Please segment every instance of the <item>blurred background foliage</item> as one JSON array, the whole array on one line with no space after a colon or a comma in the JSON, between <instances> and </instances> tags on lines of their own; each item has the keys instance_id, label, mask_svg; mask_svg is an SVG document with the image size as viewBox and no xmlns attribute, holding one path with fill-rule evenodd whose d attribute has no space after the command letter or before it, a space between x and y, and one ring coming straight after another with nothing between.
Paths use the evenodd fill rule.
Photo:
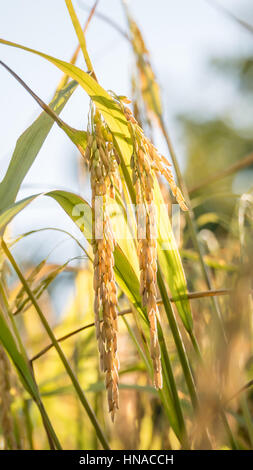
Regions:
<instances>
[{"instance_id":1,"label":"blurred background foliage","mask_svg":"<svg viewBox=\"0 0 253 470\"><path fill-rule=\"evenodd\" d=\"M183 409L186 414L193 444L197 448L207 421L214 448L232 448L218 416L216 396L217 389L228 401L253 375L252 337L252 305L248 304L245 285L252 287L252 230L253 198L252 189L253 161L222 178L222 173L253 154L253 35L248 30L246 54L241 56L207 57L211 78L218 88L228 87L230 91L216 111L201 107L184 109L182 102L174 125L182 143L184 175L195 213L199 241L205 252L205 259L214 289L233 289L233 295L221 297L217 300L225 324L228 337L228 348L223 347L213 325L211 300L204 298L191 301L196 331L206 365L205 370L194 371L202 399L202 407L197 418L193 416L174 343L162 308L161 315L167 343ZM148 376L143 358L136 347L136 340L145 349L145 339L149 332L145 322L128 315L120 317L119 354L121 359L120 380L120 408L115 424L111 423L107 411L104 384L98 368L97 348L93 326L62 341L61 345L82 384L113 449L180 449L180 443L169 424L158 394ZM39 233L36 245L32 240L38 233L21 237L17 242L17 252L30 287L37 295L57 338L63 337L76 329L93 322L92 267L83 251L73 242L70 251L68 231L72 233L73 225L67 225L67 232L58 239L53 231ZM36 357L49 344L34 309L13 272L2 262L1 268L4 279L8 277L9 304L30 358L45 407L65 449L82 449L101 448L98 439L76 397L70 382L53 348ZM11 366L12 415L16 448L48 448L48 443L38 411L26 392L21 388L15 372ZM228 402L226 410L229 423L239 448L246 449L253 447L253 391L249 388L246 393ZM185 219L182 214L180 246L189 291L204 291L206 287ZM161 131L153 112L144 107L140 90L145 88L145 82L138 83L138 67L129 77L129 85L132 89L133 109L148 133L161 143ZM87 192L88 180L87 170L77 158L67 164L81 193ZM245 2L239 14L253 25L253 12L251 2ZM189 339L180 324L180 328L189 358L195 359ZM50 261L58 249L67 256L69 262L62 264L60 256L55 263ZM121 294L119 300L121 310L128 307L128 300ZM167 98L164 103L165 115L170 113ZM8 235L11 242L15 237L10 226ZM148 52L139 44L145 60ZM169 192L166 184L161 182L164 192ZM108 17L113 18L112 12L108 6ZM143 31L145 37L150 41L148 31ZM2 435L0 445L4 448L4 439ZM141 29L141 18L136 18ZM220 380L222 369L224 385Z\"/></svg>"}]
</instances>

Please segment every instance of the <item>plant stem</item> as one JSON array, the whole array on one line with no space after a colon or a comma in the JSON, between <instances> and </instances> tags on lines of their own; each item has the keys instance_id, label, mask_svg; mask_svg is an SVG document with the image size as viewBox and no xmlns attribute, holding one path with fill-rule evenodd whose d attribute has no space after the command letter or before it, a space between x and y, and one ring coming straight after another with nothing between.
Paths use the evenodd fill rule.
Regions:
<instances>
[{"instance_id":1,"label":"plant stem","mask_svg":"<svg viewBox=\"0 0 253 470\"><path fill-rule=\"evenodd\" d=\"M185 423L182 411L181 404L179 399L178 392L172 368L170 359L168 353L165 340L160 322L158 322L158 333L160 348L161 346L162 356L163 370L165 378L167 381L174 403L175 408L177 412L178 419L180 427L181 439L182 443L185 448L189 448L189 443Z\"/></svg>"},{"instance_id":2,"label":"plant stem","mask_svg":"<svg viewBox=\"0 0 253 470\"><path fill-rule=\"evenodd\" d=\"M188 293L187 298L191 299L195 299L209 297L219 295L230 295L232 291L229 289L224 289L222 290L204 291ZM95 326L94 321L77 329L57 339L58 342L64 341L69 338L85 330ZM36 360L46 353L49 350L53 347L53 344L51 343L44 348L38 353L29 360L32 362ZM194 348L198 356L200 355L199 348L196 338L193 332L189 333ZM122 316L133 313L132 307L131 307L118 312L118 316ZM175 302L176 300L180 300L181 296L176 299L169 297L170 302ZM156 304L161 304L163 299L158 299ZM16 315L15 311L12 315ZM21 312L16 312L19 313Z\"/></svg>"},{"instance_id":3,"label":"plant stem","mask_svg":"<svg viewBox=\"0 0 253 470\"><path fill-rule=\"evenodd\" d=\"M163 279L159 265L158 264L157 276L157 280L159 288L162 298L165 310L176 346L182 367L185 377L186 382L189 392L193 407L196 409L198 402L197 394L190 366L183 342L180 334L176 320L174 315Z\"/></svg>"},{"instance_id":4,"label":"plant stem","mask_svg":"<svg viewBox=\"0 0 253 470\"><path fill-rule=\"evenodd\" d=\"M29 445L30 450L34 450L33 437L33 428L31 419L30 414L30 404L28 400L24 399L23 402L23 410L26 428L27 433L27 437Z\"/></svg>"},{"instance_id":5,"label":"plant stem","mask_svg":"<svg viewBox=\"0 0 253 470\"><path fill-rule=\"evenodd\" d=\"M168 353L167 348L162 329L160 322L159 321L158 326L159 343L161 348L162 355L163 369L163 378L166 383L166 388L165 386L163 390L159 390L158 392L163 403L165 407L168 406L168 400L170 401L171 405L175 407L175 410L177 417L179 429L179 433L178 437L180 440L184 448L189 448L189 443L183 415L175 381ZM152 368L151 363L146 355L143 351L135 334L125 318L123 316L123 320L140 354L146 366L149 375L152 377Z\"/></svg>"},{"instance_id":6,"label":"plant stem","mask_svg":"<svg viewBox=\"0 0 253 470\"><path fill-rule=\"evenodd\" d=\"M238 446L235 440L232 432L229 425L225 412L221 408L220 412L224 427L227 433L230 443L231 446L233 450L238 450Z\"/></svg>"},{"instance_id":7,"label":"plant stem","mask_svg":"<svg viewBox=\"0 0 253 470\"><path fill-rule=\"evenodd\" d=\"M235 163L228 168L220 171L197 185L189 189L189 194L193 193L202 189L211 184L215 183L220 180L228 176L233 174L238 171L253 164L253 152L249 153L251 154L246 155L246 156Z\"/></svg>"}]
</instances>

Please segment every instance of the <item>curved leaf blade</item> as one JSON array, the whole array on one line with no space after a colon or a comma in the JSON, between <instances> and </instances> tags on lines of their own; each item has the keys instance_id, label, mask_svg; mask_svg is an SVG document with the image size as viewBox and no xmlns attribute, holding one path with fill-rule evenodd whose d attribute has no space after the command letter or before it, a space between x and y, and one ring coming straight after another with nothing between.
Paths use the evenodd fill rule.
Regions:
<instances>
[{"instance_id":1,"label":"curved leaf blade","mask_svg":"<svg viewBox=\"0 0 253 470\"><path fill-rule=\"evenodd\" d=\"M21 49L26 51L31 52L44 58L52 63L73 79L77 81L88 94L101 112L116 140L122 155L129 160L130 160L132 148L130 136L126 119L124 115L119 107L112 98L90 75L74 65L41 52L13 42L0 39L0 43Z\"/></svg>"},{"instance_id":2,"label":"curved leaf blade","mask_svg":"<svg viewBox=\"0 0 253 470\"><path fill-rule=\"evenodd\" d=\"M21 185L25 177L35 160L41 148L53 125L54 121L44 112L42 112L39 117L35 120L31 126L27 128L17 141L8 169L0 185L0 212L5 208L11 205L15 200ZM78 83L72 81L72 82L61 90L57 92L49 105L58 116L67 102L76 88Z\"/></svg>"}]
</instances>

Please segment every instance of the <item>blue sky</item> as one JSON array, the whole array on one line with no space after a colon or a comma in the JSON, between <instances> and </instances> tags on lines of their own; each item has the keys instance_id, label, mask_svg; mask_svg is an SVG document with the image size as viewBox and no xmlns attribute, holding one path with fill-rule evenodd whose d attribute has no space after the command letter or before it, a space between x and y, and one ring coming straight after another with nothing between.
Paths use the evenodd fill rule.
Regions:
<instances>
[{"instance_id":1,"label":"blue sky","mask_svg":"<svg viewBox=\"0 0 253 470\"><path fill-rule=\"evenodd\" d=\"M128 2L131 11L142 31L151 55L155 71L161 87L166 118L180 161L183 166L184 145L174 116L183 111L197 110L210 114L233 100L233 88L218 82L208 68L208 59L213 56L245 54L252 49L250 35L208 4L205 0L133 0ZM1 0L1 14L0 19L1 37L26 45L66 60L70 58L76 45L75 35L64 0L14 0L7 1ZM40 191L61 187L86 194L86 188L79 188L77 182L77 169L78 153L61 131L55 125L37 159L26 178L18 198ZM94 16L87 33L87 43L99 80L104 88L113 90L119 94L129 94L132 59L128 43L118 32ZM38 106L26 92L5 70L0 69L1 86L0 90L1 104L0 127L0 178L3 177L18 137L39 114ZM1 45L1 59L17 72L42 99L48 103L62 74L53 65L40 58L25 52ZM53 201L44 199L35 203L16 218L11 233L16 234L23 230L53 225L76 231ZM85 128L89 102L84 92L78 89L62 114L63 119L74 127ZM125 30L126 24L120 0L100 0L98 10L108 15ZM243 5L250 3L245 0L220 0L220 4L243 15ZM73 0L82 25L87 17L87 11L82 8L82 4L93 6L93 1ZM158 137L157 146L165 152L164 142ZM53 246L59 240L50 235ZM58 250L63 261L66 254ZM41 253L45 254L43 244L41 239ZM79 65L84 65L80 58Z\"/></svg>"}]
</instances>

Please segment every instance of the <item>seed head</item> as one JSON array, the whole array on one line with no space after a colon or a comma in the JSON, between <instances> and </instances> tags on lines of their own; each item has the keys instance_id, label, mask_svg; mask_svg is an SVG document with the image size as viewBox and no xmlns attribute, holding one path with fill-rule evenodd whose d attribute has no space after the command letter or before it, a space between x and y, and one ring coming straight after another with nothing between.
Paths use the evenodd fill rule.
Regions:
<instances>
[{"instance_id":1,"label":"seed head","mask_svg":"<svg viewBox=\"0 0 253 470\"><path fill-rule=\"evenodd\" d=\"M109 197L115 198L115 188L120 190L118 170L112 136L98 112L96 112L92 124L91 132L88 138L91 179L93 219L94 285L93 283L95 293L94 308L96 332L100 361L100 368L106 375L105 381L107 390L108 404L112 419L113 421L119 405L118 380L118 375L119 363L117 355L117 299L115 278L113 269L114 265L114 253L115 241L110 224L110 220L107 211L106 203ZM97 220L98 216L95 210L95 204L97 196L102 199L102 220ZM97 228L101 223L102 229L101 238L96 239Z\"/></svg>"}]
</instances>

